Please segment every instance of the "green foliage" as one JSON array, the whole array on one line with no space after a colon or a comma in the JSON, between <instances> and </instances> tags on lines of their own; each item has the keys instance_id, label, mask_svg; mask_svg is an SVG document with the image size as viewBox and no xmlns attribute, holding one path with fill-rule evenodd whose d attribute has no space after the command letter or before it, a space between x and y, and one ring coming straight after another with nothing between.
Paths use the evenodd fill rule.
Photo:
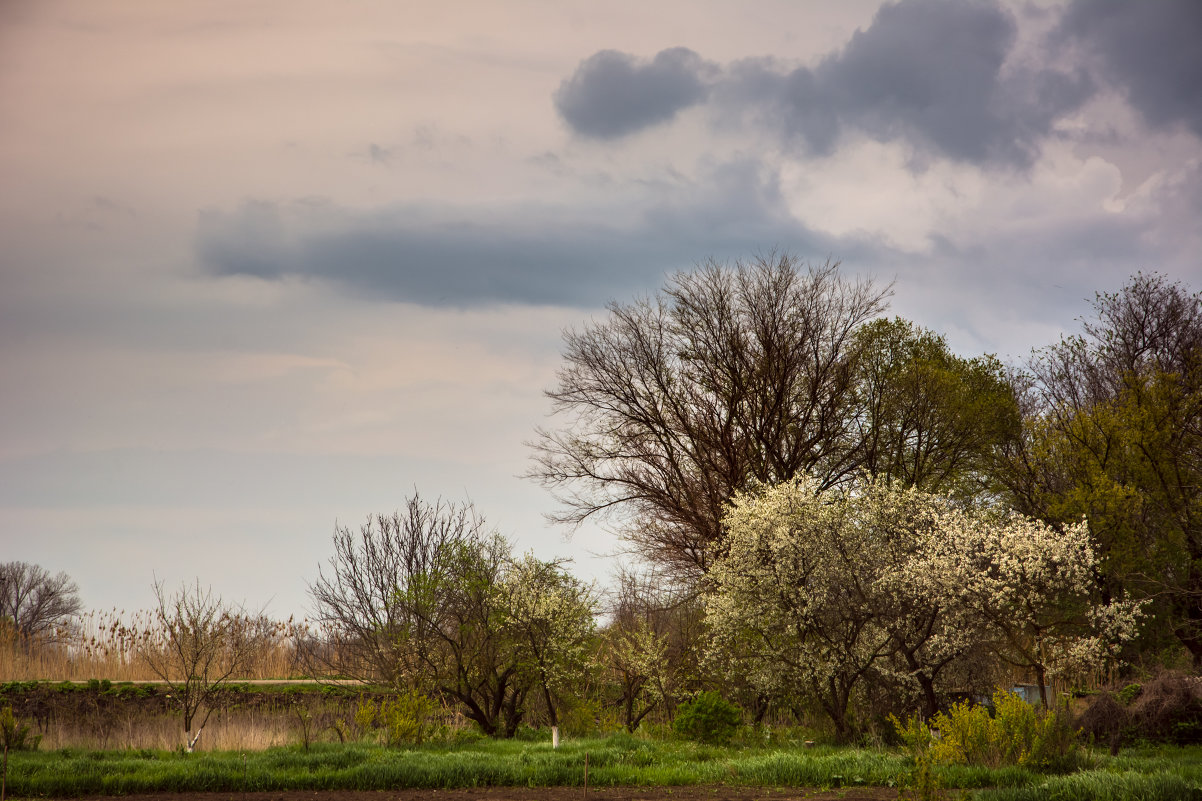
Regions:
<instances>
[{"instance_id":1,"label":"green foliage","mask_svg":"<svg viewBox=\"0 0 1202 801\"><path fill-rule=\"evenodd\" d=\"M948 712L936 715L928 726L914 717L904 723L892 718L899 736L917 760L929 758L933 763L947 764L980 765L993 768L1011 765L1027 766L1040 769L1066 769L1074 766L1077 753L1075 733L1068 722L1066 713L1059 710L1046 712L1027 703L1018 695L999 689L992 698L992 715L989 707L964 702L953 705Z\"/></svg>"},{"instance_id":2,"label":"green foliage","mask_svg":"<svg viewBox=\"0 0 1202 801\"><path fill-rule=\"evenodd\" d=\"M1127 685L1114 694L1117 701L1125 706L1130 706L1133 701L1139 696L1142 690L1142 685L1138 683L1133 683Z\"/></svg>"},{"instance_id":3,"label":"green foliage","mask_svg":"<svg viewBox=\"0 0 1202 801\"><path fill-rule=\"evenodd\" d=\"M354 714L354 720L355 728L361 735L372 730L376 727L376 723L378 716L378 707L373 701L360 698Z\"/></svg>"},{"instance_id":4,"label":"green foliage","mask_svg":"<svg viewBox=\"0 0 1202 801\"><path fill-rule=\"evenodd\" d=\"M733 738L741 722L741 711L737 706L725 700L717 692L707 691L699 694L690 701L677 708L673 728L676 734L683 738L709 744L726 744Z\"/></svg>"},{"instance_id":5,"label":"green foliage","mask_svg":"<svg viewBox=\"0 0 1202 801\"><path fill-rule=\"evenodd\" d=\"M14 751L37 750L41 740L41 735L31 735L29 726L21 724L15 715L11 706L6 706L0 710L0 741L5 751Z\"/></svg>"},{"instance_id":6,"label":"green foliage","mask_svg":"<svg viewBox=\"0 0 1202 801\"><path fill-rule=\"evenodd\" d=\"M415 691L408 691L380 704L378 719L383 725L386 742L389 746L420 745L431 735L433 728L431 720L436 706L431 699Z\"/></svg>"}]
</instances>

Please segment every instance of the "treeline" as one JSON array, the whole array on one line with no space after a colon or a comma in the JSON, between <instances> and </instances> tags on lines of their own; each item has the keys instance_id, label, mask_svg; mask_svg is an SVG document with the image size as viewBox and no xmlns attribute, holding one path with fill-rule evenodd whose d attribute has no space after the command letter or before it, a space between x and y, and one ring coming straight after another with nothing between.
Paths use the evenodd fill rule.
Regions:
<instances>
[{"instance_id":1,"label":"treeline","mask_svg":"<svg viewBox=\"0 0 1202 801\"><path fill-rule=\"evenodd\" d=\"M759 721L769 714L825 718L839 739L849 739L890 715L933 714L956 698L988 696L995 687L1030 681L1049 705L1048 686L1096 686L1133 669L1196 668L1200 662L1202 409L1202 300L1159 275L1137 275L1117 292L1098 295L1079 332L1035 352L1023 366L954 354L941 334L885 314L891 287L845 277L836 264L808 267L785 253L727 266L711 263L677 275L654 298L609 306L607 317L565 334L564 364L550 392L557 425L537 431L533 477L555 491L563 524L600 518L618 530L639 561L602 600L558 564L516 558L465 509L411 501L407 514L338 533L332 571L312 588L341 670L384 677L413 691L454 699L488 733L510 734L519 718L555 723L569 710L607 710L629 729L705 689L717 689Z\"/></svg>"},{"instance_id":2,"label":"treeline","mask_svg":"<svg viewBox=\"0 0 1202 801\"><path fill-rule=\"evenodd\" d=\"M402 511L335 532L332 557L310 589L314 619L295 639L294 654L309 674L385 683L412 699L430 698L456 707L489 735L512 736L522 723L627 727L670 717L676 706L704 690L718 690L756 722L772 715L825 720L838 738L849 740L893 714L931 716L957 698L988 696L994 687L1030 681L1049 704L1048 686L1097 686L1128 671L1170 667L1198 671L1202 649L1202 299L1161 275L1135 275L1119 291L1097 295L1078 332L1038 350L1021 366L953 353L939 333L886 314L890 287L844 276L836 263L810 267L783 253L729 266L710 263L674 276L654 298L610 305L606 317L565 334L564 362L550 396L556 425L536 431L532 477L553 490L560 504L553 517L569 526L596 518L616 529L636 559L604 594L573 576L568 565L518 554L469 506L410 497ZM187 610L167 602L159 588L161 619Z\"/></svg>"}]
</instances>

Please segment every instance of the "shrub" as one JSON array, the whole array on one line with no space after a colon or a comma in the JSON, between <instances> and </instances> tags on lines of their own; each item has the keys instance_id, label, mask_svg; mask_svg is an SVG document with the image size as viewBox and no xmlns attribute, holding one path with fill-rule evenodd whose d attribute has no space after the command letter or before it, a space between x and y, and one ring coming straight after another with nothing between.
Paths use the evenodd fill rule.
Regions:
<instances>
[{"instance_id":1,"label":"shrub","mask_svg":"<svg viewBox=\"0 0 1202 801\"><path fill-rule=\"evenodd\" d=\"M708 744L726 744L732 739L741 722L741 710L735 705L725 700L716 692L709 691L700 693L690 701L677 708L673 729L678 736Z\"/></svg>"},{"instance_id":2,"label":"shrub","mask_svg":"<svg viewBox=\"0 0 1202 801\"><path fill-rule=\"evenodd\" d=\"M431 718L435 710L434 703L427 697L415 691L409 691L398 695L393 699L380 703L379 719L385 731L386 742L390 747L406 744L422 744L432 731Z\"/></svg>"},{"instance_id":3,"label":"shrub","mask_svg":"<svg viewBox=\"0 0 1202 801\"><path fill-rule=\"evenodd\" d=\"M980 765L992 768L1010 765L1057 769L1071 768L1076 755L1075 734L1064 710L1048 711L1038 710L1013 693L999 689L992 698L993 709L965 702L954 704L947 713L941 713L932 718L930 728L913 717L904 724L893 718L899 736L917 758L928 754L935 763Z\"/></svg>"},{"instance_id":4,"label":"shrub","mask_svg":"<svg viewBox=\"0 0 1202 801\"><path fill-rule=\"evenodd\" d=\"M1083 734L1099 742L1109 742L1112 754L1116 754L1123 742L1134 738L1188 744L1202 742L1202 684L1199 679L1176 671L1164 671L1144 684L1130 684L1112 693L1099 693L1080 716L1078 722Z\"/></svg>"},{"instance_id":5,"label":"shrub","mask_svg":"<svg viewBox=\"0 0 1202 801\"><path fill-rule=\"evenodd\" d=\"M1105 692L1096 695L1077 719L1077 725L1080 733L1098 743L1105 743L1109 746L1111 755L1117 755L1130 722L1130 714L1128 708L1121 701L1122 695Z\"/></svg>"},{"instance_id":6,"label":"shrub","mask_svg":"<svg viewBox=\"0 0 1202 801\"><path fill-rule=\"evenodd\" d=\"M11 750L16 751L37 750L41 741L42 735L31 735L29 726L20 723L17 719L11 706L6 706L0 712L0 738L5 752Z\"/></svg>"},{"instance_id":7,"label":"shrub","mask_svg":"<svg viewBox=\"0 0 1202 801\"><path fill-rule=\"evenodd\" d=\"M1145 683L1129 707L1132 724L1137 728L1140 736L1183 744L1202 742L1202 685L1196 677L1189 676L1177 671L1165 671Z\"/></svg>"}]
</instances>

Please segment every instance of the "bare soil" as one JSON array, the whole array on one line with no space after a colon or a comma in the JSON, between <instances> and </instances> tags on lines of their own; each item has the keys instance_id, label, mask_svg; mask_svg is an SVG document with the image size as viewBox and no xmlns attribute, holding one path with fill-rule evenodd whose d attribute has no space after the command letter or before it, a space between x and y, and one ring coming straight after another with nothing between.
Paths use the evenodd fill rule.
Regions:
<instances>
[{"instance_id":1,"label":"bare soil","mask_svg":"<svg viewBox=\"0 0 1202 801\"><path fill-rule=\"evenodd\" d=\"M801 788L770 788L711 786L675 786L671 787L612 787L584 790L578 787L524 788L503 787L435 790L355 791L295 791L236 793L166 793L126 796L123 801L801 801L896 801L899 797L897 789L881 787L861 787L824 790ZM93 797L90 801L112 801L112 797Z\"/></svg>"}]
</instances>

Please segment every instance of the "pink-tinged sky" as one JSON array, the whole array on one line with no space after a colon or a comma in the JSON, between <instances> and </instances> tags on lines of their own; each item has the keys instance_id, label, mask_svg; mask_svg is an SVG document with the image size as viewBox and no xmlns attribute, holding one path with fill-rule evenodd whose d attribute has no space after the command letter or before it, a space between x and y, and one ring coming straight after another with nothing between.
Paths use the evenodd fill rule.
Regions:
<instances>
[{"instance_id":1,"label":"pink-tinged sky","mask_svg":"<svg viewBox=\"0 0 1202 801\"><path fill-rule=\"evenodd\" d=\"M670 271L778 247L815 261L842 258L846 271L896 281L893 311L943 333L963 355L993 352L1013 363L1072 329L1095 291L1116 290L1135 270L1158 271L1202 290L1202 5L1192 0L1150 3L778 2L63 2L41 0L0 5L0 562L19 558L72 574L88 607L147 607L155 577L172 584L194 580L281 617L306 611L306 584L329 554L332 527L398 508L410 492L472 500L501 531L541 557L575 557L578 573L605 581L613 537L591 526L571 539L542 521L552 497L519 475L529 467L525 442L545 420L563 330L601 314L605 303L653 291Z\"/></svg>"}]
</instances>

